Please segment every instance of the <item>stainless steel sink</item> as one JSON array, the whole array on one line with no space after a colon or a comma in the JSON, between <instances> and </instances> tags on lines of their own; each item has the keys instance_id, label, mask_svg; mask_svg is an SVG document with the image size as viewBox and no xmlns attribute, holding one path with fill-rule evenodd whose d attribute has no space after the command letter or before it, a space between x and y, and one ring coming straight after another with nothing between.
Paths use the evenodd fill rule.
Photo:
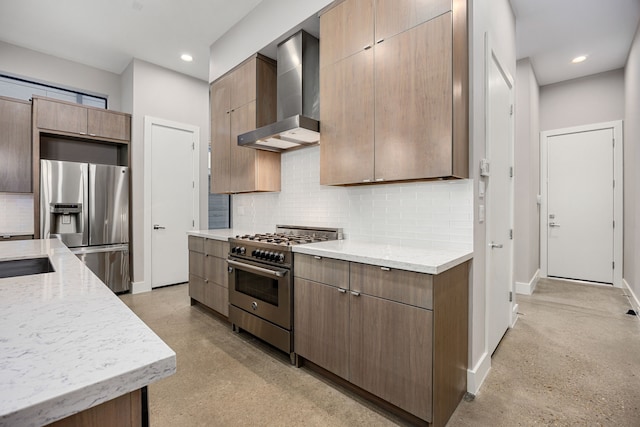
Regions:
<instances>
[{"instance_id":1,"label":"stainless steel sink","mask_svg":"<svg viewBox=\"0 0 640 427\"><path fill-rule=\"evenodd\" d=\"M55 271L48 257L40 257L38 258L18 259L14 260L0 261L0 278L14 277L55 272Z\"/></svg>"}]
</instances>

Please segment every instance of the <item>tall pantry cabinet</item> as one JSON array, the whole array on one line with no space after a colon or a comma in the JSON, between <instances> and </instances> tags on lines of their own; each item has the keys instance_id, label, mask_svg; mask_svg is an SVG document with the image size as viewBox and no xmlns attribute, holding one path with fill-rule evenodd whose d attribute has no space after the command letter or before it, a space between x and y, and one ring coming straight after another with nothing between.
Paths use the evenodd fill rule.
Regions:
<instances>
[{"instance_id":1,"label":"tall pantry cabinet","mask_svg":"<svg viewBox=\"0 0 640 427\"><path fill-rule=\"evenodd\" d=\"M321 44L320 61L321 185L347 185L378 182L468 177L467 49L466 2L458 0L345 0L324 13L320 20L320 34Z\"/></svg>"},{"instance_id":2,"label":"tall pantry cabinet","mask_svg":"<svg viewBox=\"0 0 640 427\"><path fill-rule=\"evenodd\" d=\"M258 54L253 56L225 75L211 84L210 92L211 112L211 193L236 193L280 190L280 154L276 153L237 146L237 135L271 123L276 120L276 67L274 61Z\"/></svg>"}]
</instances>

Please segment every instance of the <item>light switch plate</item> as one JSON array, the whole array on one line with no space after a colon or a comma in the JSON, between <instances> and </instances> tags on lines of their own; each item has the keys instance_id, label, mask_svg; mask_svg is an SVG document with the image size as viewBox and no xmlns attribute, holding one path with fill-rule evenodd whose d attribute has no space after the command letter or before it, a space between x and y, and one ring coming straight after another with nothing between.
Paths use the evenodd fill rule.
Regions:
<instances>
[{"instance_id":1,"label":"light switch plate","mask_svg":"<svg viewBox=\"0 0 640 427\"><path fill-rule=\"evenodd\" d=\"M486 185L484 181L480 180L478 184L478 194L479 198L483 199L485 195Z\"/></svg>"},{"instance_id":2,"label":"light switch plate","mask_svg":"<svg viewBox=\"0 0 640 427\"><path fill-rule=\"evenodd\" d=\"M479 223L483 223L485 219L485 206L483 205L479 205L478 217Z\"/></svg>"}]
</instances>

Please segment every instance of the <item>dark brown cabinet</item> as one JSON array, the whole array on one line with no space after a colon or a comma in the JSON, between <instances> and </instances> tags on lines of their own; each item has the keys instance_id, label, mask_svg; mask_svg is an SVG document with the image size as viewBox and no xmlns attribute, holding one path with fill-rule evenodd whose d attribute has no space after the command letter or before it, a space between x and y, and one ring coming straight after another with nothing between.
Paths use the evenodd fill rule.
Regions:
<instances>
[{"instance_id":1,"label":"dark brown cabinet","mask_svg":"<svg viewBox=\"0 0 640 427\"><path fill-rule=\"evenodd\" d=\"M235 193L269 191L280 191L280 154L238 146L237 141L238 135L276 121L276 73L274 61L260 55L256 55L211 84L210 92L211 112L211 135L212 139L211 160L211 193Z\"/></svg>"},{"instance_id":2,"label":"dark brown cabinet","mask_svg":"<svg viewBox=\"0 0 640 427\"><path fill-rule=\"evenodd\" d=\"M294 290L295 338L295 352L302 357L416 417L436 425L444 425L455 409L466 390L468 295L468 262L434 276L427 274L300 254L296 254Z\"/></svg>"},{"instance_id":3,"label":"dark brown cabinet","mask_svg":"<svg viewBox=\"0 0 640 427\"><path fill-rule=\"evenodd\" d=\"M0 192L30 193L32 189L32 165L31 126L31 103L9 98L0 97Z\"/></svg>"},{"instance_id":4,"label":"dark brown cabinet","mask_svg":"<svg viewBox=\"0 0 640 427\"><path fill-rule=\"evenodd\" d=\"M228 279L226 257L230 245L226 242L194 236L189 236L189 294L191 299L197 301L223 315L228 317Z\"/></svg>"},{"instance_id":5,"label":"dark brown cabinet","mask_svg":"<svg viewBox=\"0 0 640 427\"><path fill-rule=\"evenodd\" d=\"M320 25L321 50L320 88L321 158L320 183L327 185L342 185L458 177L468 178L467 59L466 34L466 2L410 0L345 0L322 15Z\"/></svg>"}]
</instances>

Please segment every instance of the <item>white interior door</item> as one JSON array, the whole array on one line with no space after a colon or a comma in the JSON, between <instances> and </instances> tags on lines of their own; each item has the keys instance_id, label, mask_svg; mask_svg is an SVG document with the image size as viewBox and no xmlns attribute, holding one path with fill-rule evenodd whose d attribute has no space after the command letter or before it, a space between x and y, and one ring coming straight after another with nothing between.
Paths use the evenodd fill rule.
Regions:
<instances>
[{"instance_id":1,"label":"white interior door","mask_svg":"<svg viewBox=\"0 0 640 427\"><path fill-rule=\"evenodd\" d=\"M151 206L151 222L146 226L151 227L151 288L188 281L188 241L186 232L193 229L198 222L198 192L196 187L197 165L196 136L193 128L182 128L175 125L156 121L150 124L151 138L150 148L151 168L150 174Z\"/></svg>"},{"instance_id":2,"label":"white interior door","mask_svg":"<svg viewBox=\"0 0 640 427\"><path fill-rule=\"evenodd\" d=\"M490 161L490 175L487 179L487 216L487 332L488 354L493 353L511 323L512 310L513 242L511 237L513 204L513 180L511 170L513 162L513 140L512 79L502 68L493 52L488 59L487 104L488 108L487 125L487 154Z\"/></svg>"},{"instance_id":3,"label":"white interior door","mask_svg":"<svg viewBox=\"0 0 640 427\"><path fill-rule=\"evenodd\" d=\"M613 129L609 128L554 136L547 138L548 171L547 182L547 276L607 283L613 283L614 237L614 166Z\"/></svg>"}]
</instances>

